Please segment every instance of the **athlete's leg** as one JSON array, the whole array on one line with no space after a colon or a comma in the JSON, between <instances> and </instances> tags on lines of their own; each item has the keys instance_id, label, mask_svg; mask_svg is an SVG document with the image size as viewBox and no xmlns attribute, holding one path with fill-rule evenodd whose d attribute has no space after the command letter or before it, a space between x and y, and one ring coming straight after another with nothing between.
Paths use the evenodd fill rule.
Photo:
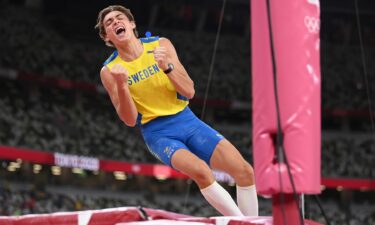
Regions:
<instances>
[{"instance_id":1,"label":"athlete's leg","mask_svg":"<svg viewBox=\"0 0 375 225\"><path fill-rule=\"evenodd\" d=\"M196 182L200 189L204 189L210 185L215 181L214 177L210 169L207 164L189 151L184 149L180 149L174 153L171 162L172 166L176 169L187 175Z\"/></svg>"},{"instance_id":2,"label":"athlete's leg","mask_svg":"<svg viewBox=\"0 0 375 225\"><path fill-rule=\"evenodd\" d=\"M258 203L255 185L254 174L253 168L251 166L242 156L236 148L228 141L229 140L224 139L219 142L214 151L210 160L211 167L228 173L235 179L237 186L237 199L238 205L244 215L249 216L258 216Z\"/></svg>"},{"instance_id":3,"label":"athlete's leg","mask_svg":"<svg viewBox=\"0 0 375 225\"><path fill-rule=\"evenodd\" d=\"M205 162L189 151L185 149L178 149L173 155L171 161L172 166L176 169L187 175L196 182L200 189L202 194L209 203L222 214L225 216L242 216L241 212L233 200L228 192L215 181L214 177L210 168Z\"/></svg>"},{"instance_id":4,"label":"athlete's leg","mask_svg":"<svg viewBox=\"0 0 375 225\"><path fill-rule=\"evenodd\" d=\"M217 145L211 157L210 162L212 168L220 170L226 172L232 176L235 180L237 185L242 186L250 186L255 184L253 168L251 166L242 156L236 148L227 140L223 138Z\"/></svg>"}]
</instances>

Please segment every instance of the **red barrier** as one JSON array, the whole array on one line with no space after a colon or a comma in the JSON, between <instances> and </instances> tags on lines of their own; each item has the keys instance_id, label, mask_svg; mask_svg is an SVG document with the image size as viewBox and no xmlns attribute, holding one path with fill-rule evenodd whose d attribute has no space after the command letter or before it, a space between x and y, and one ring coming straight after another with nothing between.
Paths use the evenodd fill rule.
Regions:
<instances>
[{"instance_id":1,"label":"red barrier","mask_svg":"<svg viewBox=\"0 0 375 225\"><path fill-rule=\"evenodd\" d=\"M176 171L164 165L158 164L140 164L109 160L100 160L100 170L107 171L107 172L120 171L131 174L150 176L169 178L176 179L187 179L187 176ZM0 146L0 159L11 160L15 160L20 159L34 163L53 165L54 163L54 156L52 153L39 151L28 149L22 149L13 147L5 146ZM323 185L327 188L334 188L341 187L345 189L362 190L375 190L375 180L367 179L358 179L336 178L323 178L321 181L321 185Z\"/></svg>"}]
</instances>

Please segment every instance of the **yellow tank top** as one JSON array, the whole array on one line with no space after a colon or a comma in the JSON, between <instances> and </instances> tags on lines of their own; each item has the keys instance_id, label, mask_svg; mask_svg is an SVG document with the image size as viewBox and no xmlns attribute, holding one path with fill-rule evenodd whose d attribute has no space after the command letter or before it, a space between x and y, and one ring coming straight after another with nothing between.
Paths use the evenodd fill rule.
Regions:
<instances>
[{"instance_id":1,"label":"yellow tank top","mask_svg":"<svg viewBox=\"0 0 375 225\"><path fill-rule=\"evenodd\" d=\"M116 64L122 65L128 72L128 85L132 98L135 103L138 113L137 124L139 125L144 124L160 116L173 115L183 110L189 103L187 98L177 93L174 86L167 76L158 66L152 53L148 53L154 49L154 48L159 46L159 38L157 37L140 38L144 48L143 52L140 57L130 62L123 61L116 50L103 64L110 69Z\"/></svg>"}]
</instances>

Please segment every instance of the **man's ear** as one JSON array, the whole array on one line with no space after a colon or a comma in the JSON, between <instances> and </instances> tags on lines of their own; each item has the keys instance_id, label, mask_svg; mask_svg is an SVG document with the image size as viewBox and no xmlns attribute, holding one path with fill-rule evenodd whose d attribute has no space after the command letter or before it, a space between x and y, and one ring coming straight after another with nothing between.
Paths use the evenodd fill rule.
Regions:
<instances>
[{"instance_id":1,"label":"man's ear","mask_svg":"<svg viewBox=\"0 0 375 225\"><path fill-rule=\"evenodd\" d=\"M135 29L136 28L136 24L135 21L130 21L131 25L132 25L132 29Z\"/></svg>"},{"instance_id":2,"label":"man's ear","mask_svg":"<svg viewBox=\"0 0 375 225\"><path fill-rule=\"evenodd\" d=\"M110 41L109 40L108 36L106 35L108 34L105 34L103 40L106 42Z\"/></svg>"}]
</instances>

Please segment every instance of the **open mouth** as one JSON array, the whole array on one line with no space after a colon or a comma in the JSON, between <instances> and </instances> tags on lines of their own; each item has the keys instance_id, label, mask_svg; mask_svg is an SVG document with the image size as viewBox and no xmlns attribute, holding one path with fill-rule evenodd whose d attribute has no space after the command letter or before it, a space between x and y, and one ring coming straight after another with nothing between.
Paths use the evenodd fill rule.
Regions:
<instances>
[{"instance_id":1,"label":"open mouth","mask_svg":"<svg viewBox=\"0 0 375 225\"><path fill-rule=\"evenodd\" d=\"M116 35L120 35L125 33L125 31L126 31L124 27L118 27L118 29L117 27L115 31Z\"/></svg>"}]
</instances>

